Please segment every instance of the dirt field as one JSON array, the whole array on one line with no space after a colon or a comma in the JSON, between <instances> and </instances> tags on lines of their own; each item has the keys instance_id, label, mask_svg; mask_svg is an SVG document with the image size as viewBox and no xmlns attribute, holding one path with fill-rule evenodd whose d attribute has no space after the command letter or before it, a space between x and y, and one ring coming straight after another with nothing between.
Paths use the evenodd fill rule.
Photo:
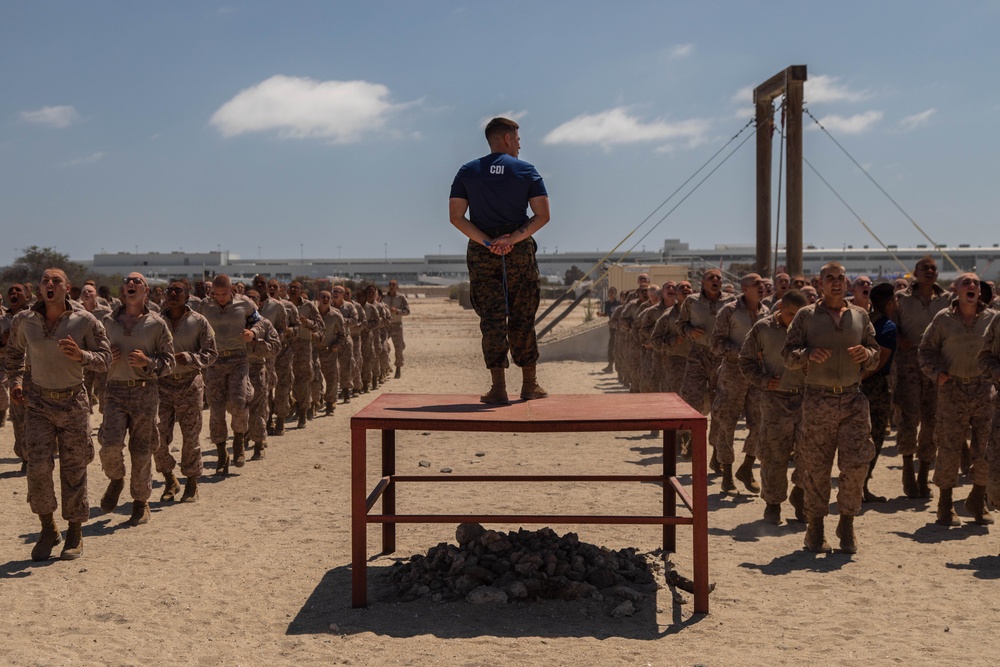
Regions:
<instances>
[{"instance_id":1,"label":"dirt field","mask_svg":"<svg viewBox=\"0 0 1000 667\"><path fill-rule=\"evenodd\" d=\"M987 528L975 526L958 502L964 526L949 529L933 525L933 502L901 498L898 457L890 437L872 487L891 501L870 507L856 520L862 550L856 556L808 554L802 550L803 524L773 527L762 523L763 501L755 497L720 497L717 478L710 483L711 614L693 617L690 603L675 606L667 587L629 618L611 618L601 604L544 601L496 606L424 600L404 603L389 600L384 577L394 558L374 557L369 568L371 605L358 611L350 607L349 417L374 398L368 394L271 442L266 461L249 463L223 482L206 476L198 503L166 506L154 501L149 525L128 527L129 503L107 516L97 507L107 481L97 460L90 467L91 520L85 527L84 558L74 562L32 563L28 555L39 528L25 501L26 486L12 452L13 433L9 422L0 433L0 665L291 665L314 664L387 665L825 665L996 664L1000 640L991 629L1000 605L1000 539ZM444 467L481 474L526 471L635 473L660 463L659 440L634 434L544 435L426 434L398 433L397 471L435 472ZM481 360L476 316L442 299L415 300L407 326L407 362L402 376L379 391L434 393L480 393L488 377ZM587 511L614 514L655 512L658 488L590 488L453 484L444 488L410 484L398 495L401 511ZM561 362L540 366L539 381L552 393L597 393L621 391L599 363ZM615 548L656 549L658 527L554 525L556 532L576 531L583 541ZM454 539L454 525L402 525L398 531L399 558ZM680 527L675 566L690 577L690 537ZM207 468L214 469L215 450L204 437ZM369 489L374 485L377 448L371 448ZM369 553L377 552L377 531L370 531ZM153 501L159 498L162 481L155 480ZM835 516L826 522L832 539ZM969 485L955 491L964 500Z\"/></svg>"}]
</instances>

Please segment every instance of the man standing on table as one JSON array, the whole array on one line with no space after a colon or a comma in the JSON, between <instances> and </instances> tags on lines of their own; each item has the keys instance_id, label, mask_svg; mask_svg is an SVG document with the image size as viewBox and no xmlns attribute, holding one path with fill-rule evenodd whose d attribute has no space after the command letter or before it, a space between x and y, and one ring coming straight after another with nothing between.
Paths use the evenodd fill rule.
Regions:
<instances>
[{"instance_id":1,"label":"man standing on table","mask_svg":"<svg viewBox=\"0 0 1000 667\"><path fill-rule=\"evenodd\" d=\"M536 381L537 347L534 320L540 300L539 273L535 256L537 245L532 236L550 220L548 195L541 177L533 165L517 159L520 149L519 124L504 118L495 118L486 125L485 134L491 154L464 164L454 179L450 193L449 214L451 223L470 239L467 254L472 304L480 320L484 359L492 377L492 388L479 399L488 404L509 404L504 371L509 366L508 349L515 364L522 368L521 399L528 400L545 398L548 394ZM533 215L529 217L525 210L530 207Z\"/></svg>"},{"instance_id":2,"label":"man standing on table","mask_svg":"<svg viewBox=\"0 0 1000 667\"><path fill-rule=\"evenodd\" d=\"M69 280L61 269L47 269L41 277L42 300L17 315L13 321L7 350L6 367L10 384L10 398L16 404L25 405L24 446L27 463L28 501L32 511L40 517L42 529L31 553L32 560L41 561L48 559L54 546L60 543L61 537L53 517L57 504L52 476L55 454L59 456L62 512L69 525L61 559L72 560L82 556L82 524L90 517L86 469L94 456L89 420L90 410L88 395L83 383L85 370L106 371L113 357L103 325L81 307L74 307L68 297ZM24 387L25 362L29 356L32 364L31 387Z\"/></svg>"},{"instance_id":3,"label":"man standing on table","mask_svg":"<svg viewBox=\"0 0 1000 667\"><path fill-rule=\"evenodd\" d=\"M799 309L789 328L782 354L788 369L804 369L806 375L803 414L802 444L796 451L797 483L804 489L804 513L808 523L804 547L811 552L826 552L831 548L824 538L824 518L829 512L832 466L836 454L840 471L837 500L840 517L837 533L842 553L857 553L853 519L861 509L864 484L874 451L868 400L860 388L863 372L878 367L880 350L867 312L846 302L847 282L844 266L831 261L820 270L822 301Z\"/></svg>"}]
</instances>

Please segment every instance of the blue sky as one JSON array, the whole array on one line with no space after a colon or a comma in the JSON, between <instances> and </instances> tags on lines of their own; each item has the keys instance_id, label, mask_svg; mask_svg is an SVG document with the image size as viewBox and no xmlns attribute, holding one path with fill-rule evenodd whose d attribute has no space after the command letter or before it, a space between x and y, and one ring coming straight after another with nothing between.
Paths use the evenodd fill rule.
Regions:
<instances>
[{"instance_id":1,"label":"blue sky","mask_svg":"<svg viewBox=\"0 0 1000 667\"><path fill-rule=\"evenodd\" d=\"M559 252L613 247L752 117L751 88L791 64L807 64L806 106L938 243L997 243L1000 100L1000 2L528 2L168 2L3 2L0 6L0 265L29 245L52 246L80 260L102 251L230 250L245 257L315 257L407 257L463 251L464 239L447 221L448 188L459 164L487 152L481 126L492 115L511 114L521 123L522 158L537 165L549 189L553 221L538 234L539 245ZM644 242L648 250L676 237L696 247L754 242L754 142L753 138ZM824 135L811 128L804 138L804 155L887 243L910 245L926 241ZM876 244L807 167L804 176L805 242L819 245Z\"/></svg>"}]
</instances>

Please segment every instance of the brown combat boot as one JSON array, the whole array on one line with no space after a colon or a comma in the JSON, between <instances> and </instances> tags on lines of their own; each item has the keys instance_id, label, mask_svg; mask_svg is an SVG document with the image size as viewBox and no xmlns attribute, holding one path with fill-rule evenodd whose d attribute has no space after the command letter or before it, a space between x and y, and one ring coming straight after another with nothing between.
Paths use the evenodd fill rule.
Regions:
<instances>
[{"instance_id":1,"label":"brown combat boot","mask_svg":"<svg viewBox=\"0 0 1000 667\"><path fill-rule=\"evenodd\" d=\"M175 498L176 494L180 492L180 486L172 471L164 472L164 481L165 479L164 489L159 502L173 502Z\"/></svg>"},{"instance_id":2,"label":"brown combat boot","mask_svg":"<svg viewBox=\"0 0 1000 667\"><path fill-rule=\"evenodd\" d=\"M839 521L836 531L836 535L840 540L840 552L848 554L856 554L858 550L853 521L855 517L851 516L841 515Z\"/></svg>"},{"instance_id":3,"label":"brown combat boot","mask_svg":"<svg viewBox=\"0 0 1000 667\"><path fill-rule=\"evenodd\" d=\"M778 526L782 525L781 512L781 505L769 503L766 504L763 517L764 521Z\"/></svg>"},{"instance_id":4,"label":"brown combat boot","mask_svg":"<svg viewBox=\"0 0 1000 667\"><path fill-rule=\"evenodd\" d=\"M265 456L266 443L262 442L254 442L253 454L250 460L253 461L257 461L263 459Z\"/></svg>"},{"instance_id":5,"label":"brown combat boot","mask_svg":"<svg viewBox=\"0 0 1000 667\"><path fill-rule=\"evenodd\" d=\"M109 484L100 502L101 509L105 512L109 513L115 510L118 503L120 495L124 488L124 479L110 480Z\"/></svg>"},{"instance_id":6,"label":"brown combat boot","mask_svg":"<svg viewBox=\"0 0 1000 667\"><path fill-rule=\"evenodd\" d=\"M351 394L351 390L348 388L344 388L342 391L343 403L346 404L350 403Z\"/></svg>"},{"instance_id":7,"label":"brown combat boot","mask_svg":"<svg viewBox=\"0 0 1000 667\"><path fill-rule=\"evenodd\" d=\"M395 369L394 379L400 379L401 377L401 366L397 366Z\"/></svg>"},{"instance_id":8,"label":"brown combat boot","mask_svg":"<svg viewBox=\"0 0 1000 667\"><path fill-rule=\"evenodd\" d=\"M303 429L306 427L307 419L306 410L304 409L299 411L297 426L298 429Z\"/></svg>"},{"instance_id":9,"label":"brown combat boot","mask_svg":"<svg viewBox=\"0 0 1000 667\"><path fill-rule=\"evenodd\" d=\"M939 496L936 517L936 524L944 526L957 526L961 525L953 507L953 489L939 489L939 490Z\"/></svg>"},{"instance_id":10,"label":"brown combat boot","mask_svg":"<svg viewBox=\"0 0 1000 667\"><path fill-rule=\"evenodd\" d=\"M485 394L480 397L480 401L487 404L508 405L510 401L507 393L504 368L490 369L492 381L490 390Z\"/></svg>"},{"instance_id":11,"label":"brown combat boot","mask_svg":"<svg viewBox=\"0 0 1000 667\"><path fill-rule=\"evenodd\" d=\"M824 521L823 517L813 518L808 520L804 543L805 550L815 553L823 553L831 551L829 543L825 540L824 531Z\"/></svg>"},{"instance_id":12,"label":"brown combat boot","mask_svg":"<svg viewBox=\"0 0 1000 667\"><path fill-rule=\"evenodd\" d=\"M181 503L194 502L198 500L198 478L193 476L187 478L183 494L180 500Z\"/></svg>"},{"instance_id":13,"label":"brown combat boot","mask_svg":"<svg viewBox=\"0 0 1000 667\"><path fill-rule=\"evenodd\" d=\"M333 401L325 401L325 416L332 416L335 411L335 407Z\"/></svg>"},{"instance_id":14,"label":"brown combat boot","mask_svg":"<svg viewBox=\"0 0 1000 667\"><path fill-rule=\"evenodd\" d=\"M708 465L711 472L717 475L721 474L722 469L718 459L716 450L713 448L711 456Z\"/></svg>"},{"instance_id":15,"label":"brown combat boot","mask_svg":"<svg viewBox=\"0 0 1000 667\"><path fill-rule=\"evenodd\" d=\"M238 468L245 466L245 448L246 434L234 433L233 444L233 465Z\"/></svg>"},{"instance_id":16,"label":"brown combat boot","mask_svg":"<svg viewBox=\"0 0 1000 667\"><path fill-rule=\"evenodd\" d=\"M721 486L721 491L724 493L729 493L737 490L733 479L732 464L722 463L720 465L722 477Z\"/></svg>"},{"instance_id":17,"label":"brown combat boot","mask_svg":"<svg viewBox=\"0 0 1000 667\"><path fill-rule=\"evenodd\" d=\"M273 436L283 436L285 433L285 426L283 417L275 417L275 422Z\"/></svg>"},{"instance_id":18,"label":"brown combat boot","mask_svg":"<svg viewBox=\"0 0 1000 667\"><path fill-rule=\"evenodd\" d=\"M920 461L917 476L917 484L919 496L921 498L929 498L932 496L928 481L930 467L930 463Z\"/></svg>"},{"instance_id":19,"label":"brown combat boot","mask_svg":"<svg viewBox=\"0 0 1000 667\"><path fill-rule=\"evenodd\" d=\"M229 476L229 457L227 452L225 443L217 443L217 461L216 465L215 476Z\"/></svg>"},{"instance_id":20,"label":"brown combat boot","mask_svg":"<svg viewBox=\"0 0 1000 667\"><path fill-rule=\"evenodd\" d=\"M148 523L150 519L150 515L148 503L144 501L133 501L132 506L132 512L128 521L129 525L134 526L142 525Z\"/></svg>"},{"instance_id":21,"label":"brown combat boot","mask_svg":"<svg viewBox=\"0 0 1000 667\"><path fill-rule=\"evenodd\" d=\"M524 400L530 400L543 399L548 397L548 393L538 384L536 376L537 366L526 367L522 367L522 385L520 393L520 398Z\"/></svg>"},{"instance_id":22,"label":"brown combat boot","mask_svg":"<svg viewBox=\"0 0 1000 667\"><path fill-rule=\"evenodd\" d=\"M753 476L753 464L755 460L751 455L746 455L744 461L737 470L735 474L735 479L742 482L749 492L759 494L761 489L759 484Z\"/></svg>"},{"instance_id":23,"label":"brown combat boot","mask_svg":"<svg viewBox=\"0 0 1000 667\"><path fill-rule=\"evenodd\" d=\"M0 428L3 428L5 426L7 419L7 411L5 410L0 410Z\"/></svg>"},{"instance_id":24,"label":"brown combat boot","mask_svg":"<svg viewBox=\"0 0 1000 667\"><path fill-rule=\"evenodd\" d=\"M902 484L904 493L907 498L915 499L920 497L920 493L913 468L913 455L904 455L902 463Z\"/></svg>"},{"instance_id":25,"label":"brown combat boot","mask_svg":"<svg viewBox=\"0 0 1000 667\"><path fill-rule=\"evenodd\" d=\"M802 488L798 486L793 486L792 490L789 495L789 501L793 508L796 520L803 523L807 522L804 511L804 492Z\"/></svg>"},{"instance_id":26,"label":"brown combat boot","mask_svg":"<svg viewBox=\"0 0 1000 667\"><path fill-rule=\"evenodd\" d=\"M986 494L984 485L974 485L971 491L965 502L965 508L972 514L977 525L993 525L994 519L990 516L986 506Z\"/></svg>"},{"instance_id":27,"label":"brown combat boot","mask_svg":"<svg viewBox=\"0 0 1000 667\"><path fill-rule=\"evenodd\" d=\"M60 556L60 560L76 560L82 556L82 523L70 521L68 530L67 530L65 543Z\"/></svg>"},{"instance_id":28,"label":"brown combat boot","mask_svg":"<svg viewBox=\"0 0 1000 667\"><path fill-rule=\"evenodd\" d=\"M53 513L40 515L41 525L41 529L38 540L31 550L31 559L36 562L48 560L51 554L52 549L62 541L58 528L55 523Z\"/></svg>"}]
</instances>

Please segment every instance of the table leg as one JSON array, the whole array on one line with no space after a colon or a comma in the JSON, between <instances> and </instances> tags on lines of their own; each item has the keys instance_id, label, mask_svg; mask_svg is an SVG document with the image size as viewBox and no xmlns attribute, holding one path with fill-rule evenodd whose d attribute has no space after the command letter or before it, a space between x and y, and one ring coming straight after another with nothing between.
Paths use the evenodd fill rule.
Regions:
<instances>
[{"instance_id":1,"label":"table leg","mask_svg":"<svg viewBox=\"0 0 1000 667\"><path fill-rule=\"evenodd\" d=\"M693 560L695 592L694 597L694 613L709 613L708 513L707 498L707 451L706 424L703 422L692 430L692 500L694 505L693 512Z\"/></svg>"},{"instance_id":2,"label":"table leg","mask_svg":"<svg viewBox=\"0 0 1000 667\"><path fill-rule=\"evenodd\" d=\"M668 517L676 517L676 493L670 481L671 478L676 476L676 429L664 429L663 434L663 516ZM663 548L665 552L673 554L676 550L676 524L663 524Z\"/></svg>"},{"instance_id":3,"label":"table leg","mask_svg":"<svg viewBox=\"0 0 1000 667\"><path fill-rule=\"evenodd\" d=\"M367 517L366 494L366 430L362 428L352 428L351 437L351 495L352 517L352 608L367 607Z\"/></svg>"},{"instance_id":4,"label":"table leg","mask_svg":"<svg viewBox=\"0 0 1000 667\"><path fill-rule=\"evenodd\" d=\"M395 430L382 430L382 477L395 476ZM382 523L382 538L383 554L394 553L396 546L396 523ZM390 482L382 494L382 514L390 516L395 514L395 502L396 488L394 482Z\"/></svg>"}]
</instances>

